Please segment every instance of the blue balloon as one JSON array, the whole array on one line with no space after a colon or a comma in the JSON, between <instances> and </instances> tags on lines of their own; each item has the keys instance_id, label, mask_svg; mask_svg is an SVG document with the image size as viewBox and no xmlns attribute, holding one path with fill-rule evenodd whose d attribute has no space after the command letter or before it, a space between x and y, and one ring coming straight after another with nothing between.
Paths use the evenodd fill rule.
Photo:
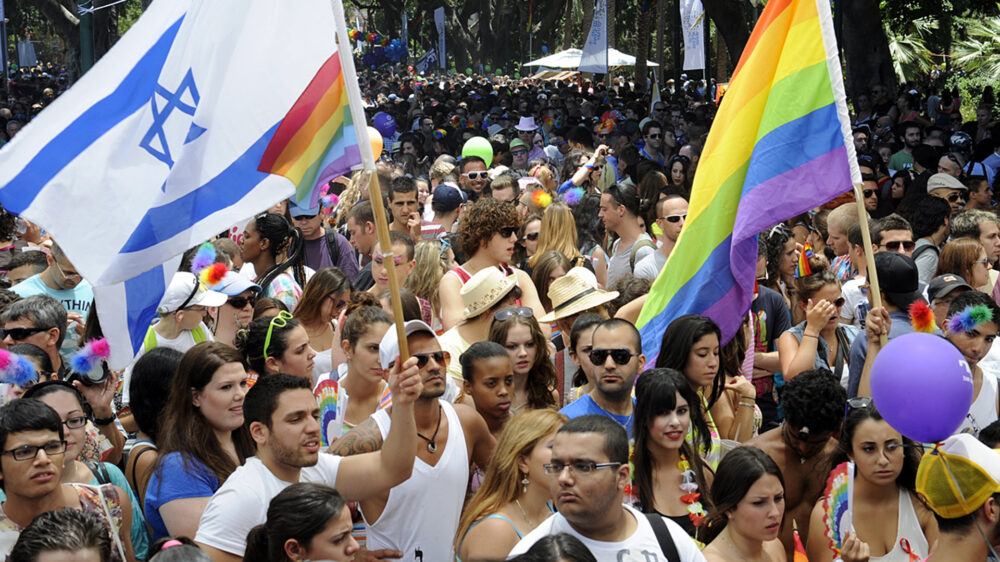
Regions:
<instances>
[{"instance_id":1,"label":"blue balloon","mask_svg":"<svg viewBox=\"0 0 1000 562\"><path fill-rule=\"evenodd\" d=\"M548 47L545 45L544 44L541 48L542 53L547 53L548 51Z\"/></svg>"},{"instance_id":2,"label":"blue balloon","mask_svg":"<svg viewBox=\"0 0 1000 562\"><path fill-rule=\"evenodd\" d=\"M392 137L396 131L397 125L394 119L391 115L384 112L379 112L374 115L373 120L373 127L385 138Z\"/></svg>"}]
</instances>

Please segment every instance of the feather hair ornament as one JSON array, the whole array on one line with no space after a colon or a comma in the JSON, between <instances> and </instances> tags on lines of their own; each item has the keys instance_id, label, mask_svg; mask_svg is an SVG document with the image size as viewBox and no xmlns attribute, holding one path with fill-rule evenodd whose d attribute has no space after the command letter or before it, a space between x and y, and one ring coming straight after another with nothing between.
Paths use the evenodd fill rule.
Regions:
<instances>
[{"instance_id":1,"label":"feather hair ornament","mask_svg":"<svg viewBox=\"0 0 1000 562\"><path fill-rule=\"evenodd\" d=\"M96 340L92 340L88 342L82 347L71 355L69 359L70 367L73 372L83 374L88 373L97 368L110 357L110 348L106 339L102 338Z\"/></svg>"},{"instance_id":2,"label":"feather hair ornament","mask_svg":"<svg viewBox=\"0 0 1000 562\"><path fill-rule=\"evenodd\" d=\"M973 330L979 325L993 320L992 310L985 305L974 305L966 308L950 317L947 324L949 333L954 334L965 333Z\"/></svg>"},{"instance_id":3,"label":"feather hair ornament","mask_svg":"<svg viewBox=\"0 0 1000 562\"><path fill-rule=\"evenodd\" d=\"M0 382L1 382L24 388L38 379L38 374L32 363L20 355L14 354L6 350L0 350Z\"/></svg>"},{"instance_id":4,"label":"feather hair ornament","mask_svg":"<svg viewBox=\"0 0 1000 562\"><path fill-rule=\"evenodd\" d=\"M564 192L562 196L564 202L569 206L573 206L579 203L582 199L585 194L585 190L580 187L574 187Z\"/></svg>"},{"instance_id":5,"label":"feather hair ornament","mask_svg":"<svg viewBox=\"0 0 1000 562\"><path fill-rule=\"evenodd\" d=\"M191 268L191 272L199 278L200 282L209 288L216 286L222 279L229 270L224 264L216 263L216 251L214 246L209 242L205 242L198 249L192 261Z\"/></svg>"},{"instance_id":6,"label":"feather hair ornament","mask_svg":"<svg viewBox=\"0 0 1000 562\"><path fill-rule=\"evenodd\" d=\"M912 303L908 310L909 315L912 325L917 332L928 333L933 333L935 328L935 319L932 311L925 301L921 300L917 300Z\"/></svg>"},{"instance_id":7,"label":"feather hair ornament","mask_svg":"<svg viewBox=\"0 0 1000 562\"><path fill-rule=\"evenodd\" d=\"M550 204L552 200L552 196L547 192L543 190L534 190L531 197L533 204L537 207L542 208L546 208Z\"/></svg>"}]
</instances>

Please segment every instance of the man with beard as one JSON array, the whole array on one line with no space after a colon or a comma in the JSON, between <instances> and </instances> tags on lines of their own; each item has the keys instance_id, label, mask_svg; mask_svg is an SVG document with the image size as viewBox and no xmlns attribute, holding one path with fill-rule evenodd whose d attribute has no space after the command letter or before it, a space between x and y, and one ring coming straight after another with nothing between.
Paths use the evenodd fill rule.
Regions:
<instances>
[{"instance_id":1,"label":"man with beard","mask_svg":"<svg viewBox=\"0 0 1000 562\"><path fill-rule=\"evenodd\" d=\"M216 562L243 560L247 534L253 527L264 523L270 500L293 482L323 483L336 488L347 500L361 500L385 492L410 476L414 461L413 449L403 445L415 439L414 404L422 389L416 358L411 358L399 368L393 368L389 376L389 384L393 397L394 431L386 437L387 447L382 451L346 458L320 452L320 436L319 409L309 380L285 374L277 374L261 378L247 394L244 404L245 422L257 446L257 455L233 472L208 503L199 523L195 540ZM371 553L381 557L399 554L386 551Z\"/></svg>"},{"instance_id":2,"label":"man with beard","mask_svg":"<svg viewBox=\"0 0 1000 562\"><path fill-rule=\"evenodd\" d=\"M897 126L897 135L903 146L900 150L891 156L888 166L891 170L902 170L911 168L914 162L913 153L914 148L921 144L922 136L920 125L914 122L906 122Z\"/></svg>"},{"instance_id":3,"label":"man with beard","mask_svg":"<svg viewBox=\"0 0 1000 562\"><path fill-rule=\"evenodd\" d=\"M454 559L452 547L466 493L470 463L485 467L496 444L485 421L472 407L460 404L453 405L440 398L445 394L448 360L452 358L444 351L430 326L419 320L410 320L404 325L411 361L416 361L423 387L413 407L416 429L405 444L393 439L390 430L402 416L382 409L338 440L330 451L349 460L351 455L403 448L411 455L416 454L412 475L398 486L361 500L360 507L366 523L366 543L369 550L384 549L399 551L405 560L441 561ZM379 353L382 368L389 369L398 358L399 350L396 329L391 327L380 342ZM420 512L433 505L433 515ZM390 411L396 408L395 394Z\"/></svg>"}]
</instances>

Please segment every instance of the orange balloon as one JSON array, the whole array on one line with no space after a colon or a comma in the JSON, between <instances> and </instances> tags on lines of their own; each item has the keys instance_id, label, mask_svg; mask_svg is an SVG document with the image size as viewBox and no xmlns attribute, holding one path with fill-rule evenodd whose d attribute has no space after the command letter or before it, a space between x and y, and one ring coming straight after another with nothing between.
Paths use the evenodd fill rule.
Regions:
<instances>
[{"instance_id":1,"label":"orange balloon","mask_svg":"<svg viewBox=\"0 0 1000 562\"><path fill-rule=\"evenodd\" d=\"M376 160L380 158L383 150L383 140L380 132L371 126L367 126L368 135L374 157Z\"/></svg>"}]
</instances>

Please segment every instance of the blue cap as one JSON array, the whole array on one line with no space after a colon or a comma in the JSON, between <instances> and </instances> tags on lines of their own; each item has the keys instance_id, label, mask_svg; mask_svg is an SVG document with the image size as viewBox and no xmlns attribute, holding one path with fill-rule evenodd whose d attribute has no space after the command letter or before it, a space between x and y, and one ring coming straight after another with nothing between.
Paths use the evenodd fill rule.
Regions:
<instances>
[{"instance_id":1,"label":"blue cap","mask_svg":"<svg viewBox=\"0 0 1000 562\"><path fill-rule=\"evenodd\" d=\"M251 288L256 293L261 292L261 287L240 274L233 271L228 271L223 278L212 290L222 293L228 296L236 296Z\"/></svg>"},{"instance_id":2,"label":"blue cap","mask_svg":"<svg viewBox=\"0 0 1000 562\"><path fill-rule=\"evenodd\" d=\"M462 204L468 201L463 190L454 184L449 182L443 182L434 189L431 206L434 211L443 213L450 212L458 208Z\"/></svg>"},{"instance_id":3,"label":"blue cap","mask_svg":"<svg viewBox=\"0 0 1000 562\"><path fill-rule=\"evenodd\" d=\"M321 203L317 201L317 203L313 206L308 206L307 204L299 205L295 204L293 200L289 200L289 213L292 217L303 216L313 216L319 214L321 209Z\"/></svg>"}]
</instances>

